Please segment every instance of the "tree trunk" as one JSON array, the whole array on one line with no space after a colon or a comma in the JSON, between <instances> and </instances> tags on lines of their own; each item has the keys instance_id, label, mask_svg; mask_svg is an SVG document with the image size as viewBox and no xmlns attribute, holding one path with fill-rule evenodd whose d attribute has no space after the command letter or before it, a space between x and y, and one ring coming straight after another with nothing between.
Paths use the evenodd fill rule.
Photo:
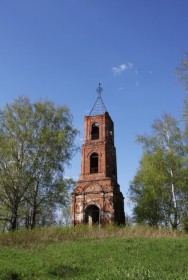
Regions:
<instances>
[{"instance_id":1,"label":"tree trunk","mask_svg":"<svg viewBox=\"0 0 188 280\"><path fill-rule=\"evenodd\" d=\"M34 229L36 226L36 222L37 208L37 199L36 201L37 196L35 196L34 199L32 207L31 216L31 229Z\"/></svg>"},{"instance_id":2,"label":"tree trunk","mask_svg":"<svg viewBox=\"0 0 188 280\"><path fill-rule=\"evenodd\" d=\"M11 226L10 230L13 231L17 229L17 219L18 217L17 212L17 208L12 215L11 222Z\"/></svg>"},{"instance_id":3,"label":"tree trunk","mask_svg":"<svg viewBox=\"0 0 188 280\"><path fill-rule=\"evenodd\" d=\"M31 229L34 229L36 225L36 211L34 208L32 213L31 220Z\"/></svg>"},{"instance_id":4,"label":"tree trunk","mask_svg":"<svg viewBox=\"0 0 188 280\"><path fill-rule=\"evenodd\" d=\"M177 207L177 203L175 193L175 188L173 182L173 172L171 168L170 172L172 180L171 188L172 196L173 203L174 213L174 218L172 223L172 227L173 229L177 229L178 223Z\"/></svg>"}]
</instances>

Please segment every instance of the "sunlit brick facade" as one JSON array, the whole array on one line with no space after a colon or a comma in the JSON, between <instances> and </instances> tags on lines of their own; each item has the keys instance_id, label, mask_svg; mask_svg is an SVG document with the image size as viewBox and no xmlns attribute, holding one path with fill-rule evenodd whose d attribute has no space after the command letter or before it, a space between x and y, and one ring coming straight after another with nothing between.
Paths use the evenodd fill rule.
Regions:
<instances>
[{"instance_id":1,"label":"sunlit brick facade","mask_svg":"<svg viewBox=\"0 0 188 280\"><path fill-rule=\"evenodd\" d=\"M82 147L82 153L81 174L79 180L76 185L76 187L72 194L72 222L74 225L84 223L95 224L93 223L106 224L116 223L119 224L124 224L125 220L124 209L124 199L117 181L116 150L114 146L114 129L113 122L107 112L103 113L104 114L93 116L86 116L84 123L85 126L84 131L84 143Z\"/></svg>"}]
</instances>

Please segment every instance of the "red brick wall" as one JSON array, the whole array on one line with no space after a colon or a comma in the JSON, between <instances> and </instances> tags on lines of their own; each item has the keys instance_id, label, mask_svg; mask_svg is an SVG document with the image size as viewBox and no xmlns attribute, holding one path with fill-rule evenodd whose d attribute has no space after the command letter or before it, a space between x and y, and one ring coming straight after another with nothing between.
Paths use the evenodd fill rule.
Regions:
<instances>
[{"instance_id":1,"label":"red brick wall","mask_svg":"<svg viewBox=\"0 0 188 280\"><path fill-rule=\"evenodd\" d=\"M72 220L74 225L85 222L86 208L90 205L94 205L98 207L99 211L99 217L100 223L123 223L124 219L123 198L122 194L119 189L119 186L117 182L116 151L114 145L114 128L113 123L107 111L105 114L96 116L86 116L84 123L84 142L82 149L81 173L80 178L72 195ZM90 157L92 153L98 153L98 173L90 173ZM96 122L99 124L99 139L91 140L91 134L92 124ZM121 207L117 206L121 204Z\"/></svg>"}]
</instances>

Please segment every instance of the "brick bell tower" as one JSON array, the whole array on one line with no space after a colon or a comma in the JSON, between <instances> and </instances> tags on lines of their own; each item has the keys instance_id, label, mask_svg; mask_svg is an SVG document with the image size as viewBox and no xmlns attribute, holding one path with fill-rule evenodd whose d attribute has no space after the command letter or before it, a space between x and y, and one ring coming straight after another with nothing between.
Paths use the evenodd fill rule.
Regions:
<instances>
[{"instance_id":1,"label":"brick bell tower","mask_svg":"<svg viewBox=\"0 0 188 280\"><path fill-rule=\"evenodd\" d=\"M102 88L100 84L97 89L98 97L91 111L89 116L85 116L84 125L84 143L82 146L82 152L81 173L80 177L72 194L72 221L73 225L84 223L93 224L109 224L113 223L118 224L125 224L124 203L124 198L120 190L120 187L117 180L116 150L114 146L114 126L110 116L107 112L101 96Z\"/></svg>"}]
</instances>

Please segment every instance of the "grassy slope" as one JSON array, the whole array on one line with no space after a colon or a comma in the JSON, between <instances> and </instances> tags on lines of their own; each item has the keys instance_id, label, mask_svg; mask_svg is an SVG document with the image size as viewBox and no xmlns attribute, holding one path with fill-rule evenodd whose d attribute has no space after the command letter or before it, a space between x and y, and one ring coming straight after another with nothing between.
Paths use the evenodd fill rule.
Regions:
<instances>
[{"instance_id":1,"label":"grassy slope","mask_svg":"<svg viewBox=\"0 0 188 280\"><path fill-rule=\"evenodd\" d=\"M28 232L22 231L14 234L2 235L0 237L0 277L1 280L10 279L73 279L101 280L106 279L113 280L140 279L138 280L155 279L165 280L172 279L188 280L188 238L184 237L171 237L164 233L164 237L159 237L156 231L153 231L154 238L148 238L149 235L148 230L143 230L132 231L132 236L139 235L140 232L141 237L130 237L131 231L115 229L99 230L98 229L90 230L83 228L81 230L67 229L66 230L56 229Z\"/></svg>"}]
</instances>

